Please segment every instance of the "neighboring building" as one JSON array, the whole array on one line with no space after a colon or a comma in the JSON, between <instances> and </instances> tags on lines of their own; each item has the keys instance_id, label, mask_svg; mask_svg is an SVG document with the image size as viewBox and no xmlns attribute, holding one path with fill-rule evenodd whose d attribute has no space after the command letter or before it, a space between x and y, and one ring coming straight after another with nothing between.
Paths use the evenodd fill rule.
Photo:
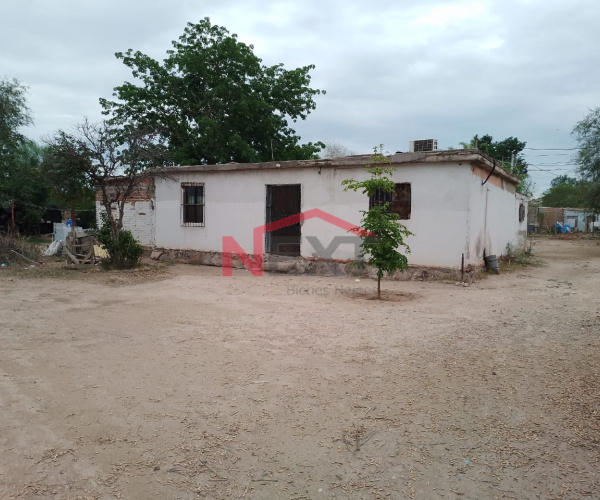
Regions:
<instances>
[{"instance_id":1,"label":"neighboring building","mask_svg":"<svg viewBox=\"0 0 600 500\"><path fill-rule=\"evenodd\" d=\"M590 227L589 222L594 222L594 220L589 221L588 217L593 216L593 215L581 209L565 208L564 211L564 224L570 226L573 230L585 232L593 232L593 223Z\"/></svg>"},{"instance_id":2,"label":"neighboring building","mask_svg":"<svg viewBox=\"0 0 600 500\"><path fill-rule=\"evenodd\" d=\"M371 201L362 193L343 190L341 183L347 178L364 179L370 176L363 167L371 158L366 155L317 160L173 167L171 180L157 180L153 189L128 203L123 224L146 246L163 249L210 252L222 252L223 237L233 237L246 252L253 253L253 228L291 215L317 208L331 215L355 225L360 223L362 210L367 210ZM527 199L515 192L519 179L505 171L490 158L475 149L394 154L387 158L396 170L392 178L397 183L391 206L414 236L407 238L410 246L409 264L417 266L460 267L462 253L467 265L482 265L484 255L503 254L508 243L515 244L526 235ZM313 258L323 256L323 248L331 250L326 257L342 260L356 260L359 238L317 217L265 235L265 252Z\"/></svg>"},{"instance_id":3,"label":"neighboring building","mask_svg":"<svg viewBox=\"0 0 600 500\"><path fill-rule=\"evenodd\" d=\"M536 232L553 232L555 224L568 225L573 231L588 232L593 232L596 226L597 218L593 213L584 209L575 208L542 207L534 206L530 206L528 217L530 229Z\"/></svg>"}]
</instances>

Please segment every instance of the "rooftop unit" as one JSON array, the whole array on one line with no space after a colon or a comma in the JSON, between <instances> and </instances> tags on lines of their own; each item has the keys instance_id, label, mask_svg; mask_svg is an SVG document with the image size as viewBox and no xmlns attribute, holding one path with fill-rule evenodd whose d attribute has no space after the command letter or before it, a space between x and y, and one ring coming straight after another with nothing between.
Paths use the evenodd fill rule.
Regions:
<instances>
[{"instance_id":1,"label":"rooftop unit","mask_svg":"<svg viewBox=\"0 0 600 500\"><path fill-rule=\"evenodd\" d=\"M424 152L437 151L438 147L438 139L427 139L425 140L415 140L409 142L409 152Z\"/></svg>"}]
</instances>

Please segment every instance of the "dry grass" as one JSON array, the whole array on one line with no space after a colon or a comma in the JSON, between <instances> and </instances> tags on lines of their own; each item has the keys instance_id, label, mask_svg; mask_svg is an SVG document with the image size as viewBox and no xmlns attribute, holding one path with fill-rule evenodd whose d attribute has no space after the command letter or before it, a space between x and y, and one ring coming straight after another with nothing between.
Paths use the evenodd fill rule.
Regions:
<instances>
[{"instance_id":1,"label":"dry grass","mask_svg":"<svg viewBox=\"0 0 600 500\"><path fill-rule=\"evenodd\" d=\"M5 263L6 265L31 264L31 261L39 261L42 253L40 246L20 236L6 235L0 234L0 263Z\"/></svg>"},{"instance_id":2,"label":"dry grass","mask_svg":"<svg viewBox=\"0 0 600 500\"><path fill-rule=\"evenodd\" d=\"M167 266L160 264L143 264L132 270L104 270L100 266L84 265L78 266L66 264L64 258L56 257L40 257L39 263L35 264L25 261L15 263L0 269L0 280L29 279L50 279L84 281L91 281L100 284L112 286L131 285L145 282L160 281L169 277Z\"/></svg>"}]
</instances>

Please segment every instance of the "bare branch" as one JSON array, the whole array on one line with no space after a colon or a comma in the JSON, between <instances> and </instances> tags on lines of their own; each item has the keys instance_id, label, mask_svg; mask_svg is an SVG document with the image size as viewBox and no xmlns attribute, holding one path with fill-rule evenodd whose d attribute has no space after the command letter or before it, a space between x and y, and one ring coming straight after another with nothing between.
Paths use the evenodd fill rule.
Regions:
<instances>
[{"instance_id":1,"label":"bare branch","mask_svg":"<svg viewBox=\"0 0 600 500\"><path fill-rule=\"evenodd\" d=\"M170 164L167 147L160 133L153 130L148 130L129 124L120 126L108 121L93 123L85 119L75 127L75 134L67 134L61 131L48 142L64 158L73 161L80 159L86 175L100 191L104 206L110 222L112 231L117 240L120 233L125 205L135 191L151 185L156 178L169 178L167 165ZM118 214L113 214L112 207L116 205Z\"/></svg>"}]
</instances>

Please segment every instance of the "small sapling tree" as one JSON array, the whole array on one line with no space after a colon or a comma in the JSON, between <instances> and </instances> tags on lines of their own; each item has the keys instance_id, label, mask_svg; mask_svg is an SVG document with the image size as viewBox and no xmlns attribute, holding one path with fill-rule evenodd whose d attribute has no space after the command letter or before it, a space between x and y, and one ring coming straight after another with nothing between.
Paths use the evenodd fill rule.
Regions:
<instances>
[{"instance_id":1,"label":"small sapling tree","mask_svg":"<svg viewBox=\"0 0 600 500\"><path fill-rule=\"evenodd\" d=\"M408 268L408 261L405 253L411 252L409 247L403 239L413 234L399 222L399 215L390 211L390 203L380 201L386 198L391 198L395 190L395 184L391 177L396 169L389 166L389 161L383 153L383 145L374 148L374 152L369 163L364 167L371 177L365 180L347 179L341 182L345 190L360 191L368 196L370 200L375 200L370 205L369 210L361 211L362 216L361 227L362 231L358 233L362 240L360 258L364 258L367 264L377 269L377 298L381 299L381 279L386 272L391 273L399 270L403 271ZM398 250L403 249L404 253Z\"/></svg>"}]
</instances>

